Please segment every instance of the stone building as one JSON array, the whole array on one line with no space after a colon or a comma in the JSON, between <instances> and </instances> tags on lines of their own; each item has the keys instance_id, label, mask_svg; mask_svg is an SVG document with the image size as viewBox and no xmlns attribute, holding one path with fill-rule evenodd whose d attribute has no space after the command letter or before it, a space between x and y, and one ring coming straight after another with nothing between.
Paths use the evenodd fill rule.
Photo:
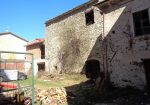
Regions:
<instances>
[{"instance_id":1,"label":"stone building","mask_svg":"<svg viewBox=\"0 0 150 105\"><path fill-rule=\"evenodd\" d=\"M101 15L98 9L93 7L93 4L97 3L97 1L90 1L86 3L67 12L57 17L46 22L46 37L45 41L46 47L46 53L47 67L46 65L47 70L51 73L70 72L81 72L83 68L86 61L90 59L95 59L99 61L100 61L101 57L100 50L101 52L101 45L100 43L98 47L97 45L97 54L89 55L97 39L101 40L101 36L102 26L103 25L99 24L102 20ZM85 15L86 13L87 19L86 21ZM91 20L87 18L94 18Z\"/></svg>"},{"instance_id":2,"label":"stone building","mask_svg":"<svg viewBox=\"0 0 150 105\"><path fill-rule=\"evenodd\" d=\"M87 77L99 80L101 86L108 77L110 82L113 86L120 87L125 87L129 86L137 88L142 90L149 86L150 82L150 41L150 1L148 0L90 0L90 1L71 10L59 16L47 21L46 24L46 66L47 70L51 73L70 72L81 72L85 70Z\"/></svg>"}]
</instances>

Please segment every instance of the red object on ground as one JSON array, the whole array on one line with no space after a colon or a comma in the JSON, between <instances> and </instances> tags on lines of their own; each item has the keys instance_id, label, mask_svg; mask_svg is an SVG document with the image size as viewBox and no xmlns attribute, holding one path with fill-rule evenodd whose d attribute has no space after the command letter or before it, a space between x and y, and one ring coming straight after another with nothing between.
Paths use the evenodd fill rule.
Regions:
<instances>
[{"instance_id":1,"label":"red object on ground","mask_svg":"<svg viewBox=\"0 0 150 105\"><path fill-rule=\"evenodd\" d=\"M0 83L0 87L8 88L12 89L16 89L18 87L16 85L11 83L7 83L3 82L4 83Z\"/></svg>"}]
</instances>

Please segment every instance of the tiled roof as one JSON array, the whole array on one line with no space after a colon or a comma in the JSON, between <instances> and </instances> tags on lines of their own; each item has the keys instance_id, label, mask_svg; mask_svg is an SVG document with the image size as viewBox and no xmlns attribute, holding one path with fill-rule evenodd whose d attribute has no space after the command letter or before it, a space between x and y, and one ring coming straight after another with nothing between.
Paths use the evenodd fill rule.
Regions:
<instances>
[{"instance_id":1,"label":"tiled roof","mask_svg":"<svg viewBox=\"0 0 150 105\"><path fill-rule=\"evenodd\" d=\"M26 46L32 46L30 45L40 44L44 43L45 39L43 38L38 38L28 43Z\"/></svg>"}]
</instances>

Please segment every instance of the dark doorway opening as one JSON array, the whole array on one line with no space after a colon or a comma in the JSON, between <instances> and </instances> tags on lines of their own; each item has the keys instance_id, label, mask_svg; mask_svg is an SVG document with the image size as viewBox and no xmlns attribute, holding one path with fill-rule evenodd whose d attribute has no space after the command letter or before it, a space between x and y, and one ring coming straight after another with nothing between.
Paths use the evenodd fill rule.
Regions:
<instances>
[{"instance_id":1,"label":"dark doorway opening","mask_svg":"<svg viewBox=\"0 0 150 105\"><path fill-rule=\"evenodd\" d=\"M96 80L99 76L100 74L100 62L97 60L88 60L90 61L86 61L85 70L86 77L92 79Z\"/></svg>"},{"instance_id":2,"label":"dark doorway opening","mask_svg":"<svg viewBox=\"0 0 150 105\"><path fill-rule=\"evenodd\" d=\"M45 63L39 63L38 66L38 71L45 71Z\"/></svg>"},{"instance_id":3,"label":"dark doorway opening","mask_svg":"<svg viewBox=\"0 0 150 105\"><path fill-rule=\"evenodd\" d=\"M146 80L147 84L146 85L146 89L149 93L150 91L150 59L143 59L144 66L145 70Z\"/></svg>"},{"instance_id":4,"label":"dark doorway opening","mask_svg":"<svg viewBox=\"0 0 150 105\"><path fill-rule=\"evenodd\" d=\"M45 59L45 45L41 45L40 49L41 51L41 59Z\"/></svg>"}]
</instances>

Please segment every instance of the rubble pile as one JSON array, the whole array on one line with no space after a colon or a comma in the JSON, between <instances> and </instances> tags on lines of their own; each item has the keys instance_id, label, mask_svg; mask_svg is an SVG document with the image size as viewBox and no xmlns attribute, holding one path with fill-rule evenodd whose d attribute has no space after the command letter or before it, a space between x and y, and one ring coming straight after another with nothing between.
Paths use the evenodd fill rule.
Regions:
<instances>
[{"instance_id":1,"label":"rubble pile","mask_svg":"<svg viewBox=\"0 0 150 105\"><path fill-rule=\"evenodd\" d=\"M40 102L40 104L49 105L58 105L63 104L67 102L67 94L65 88L51 88L47 89L43 90L45 89L35 89L36 99L37 102Z\"/></svg>"}]
</instances>

